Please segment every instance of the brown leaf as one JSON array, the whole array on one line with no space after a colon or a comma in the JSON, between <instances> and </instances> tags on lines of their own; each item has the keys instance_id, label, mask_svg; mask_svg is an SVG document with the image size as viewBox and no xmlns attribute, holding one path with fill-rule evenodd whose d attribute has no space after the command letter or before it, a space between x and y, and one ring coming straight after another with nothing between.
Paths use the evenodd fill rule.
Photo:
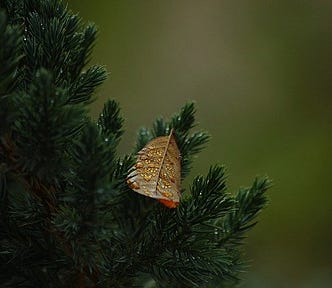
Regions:
<instances>
[{"instance_id":1,"label":"brown leaf","mask_svg":"<svg viewBox=\"0 0 332 288\"><path fill-rule=\"evenodd\" d=\"M157 199L161 203L170 208L174 208L178 206L180 197L181 176L180 153L175 140L172 129L169 136L164 136L156 138L150 141L143 149L139 151L136 163L133 167L127 178L127 182L130 188L135 191L146 196Z\"/></svg>"}]
</instances>

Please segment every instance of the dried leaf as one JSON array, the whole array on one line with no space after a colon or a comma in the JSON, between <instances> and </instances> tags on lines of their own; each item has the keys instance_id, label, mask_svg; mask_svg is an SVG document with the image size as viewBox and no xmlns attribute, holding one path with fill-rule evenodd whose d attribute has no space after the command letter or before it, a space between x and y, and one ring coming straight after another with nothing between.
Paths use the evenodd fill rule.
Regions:
<instances>
[{"instance_id":1,"label":"dried leaf","mask_svg":"<svg viewBox=\"0 0 332 288\"><path fill-rule=\"evenodd\" d=\"M169 136L158 137L150 141L143 149L139 151L136 163L133 167L127 178L127 182L130 188L135 191L146 196L157 199L161 203L170 208L174 208L178 206L180 197L181 175L180 153L173 134L173 129L172 129Z\"/></svg>"}]
</instances>

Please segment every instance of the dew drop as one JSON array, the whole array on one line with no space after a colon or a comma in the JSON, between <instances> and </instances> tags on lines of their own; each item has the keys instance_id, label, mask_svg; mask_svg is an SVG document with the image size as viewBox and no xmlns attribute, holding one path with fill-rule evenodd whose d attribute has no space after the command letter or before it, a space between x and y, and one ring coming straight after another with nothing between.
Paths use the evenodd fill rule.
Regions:
<instances>
[{"instance_id":1,"label":"dew drop","mask_svg":"<svg viewBox=\"0 0 332 288\"><path fill-rule=\"evenodd\" d=\"M147 173L144 177L145 182L146 181L150 181L152 177L152 175L147 175Z\"/></svg>"}]
</instances>

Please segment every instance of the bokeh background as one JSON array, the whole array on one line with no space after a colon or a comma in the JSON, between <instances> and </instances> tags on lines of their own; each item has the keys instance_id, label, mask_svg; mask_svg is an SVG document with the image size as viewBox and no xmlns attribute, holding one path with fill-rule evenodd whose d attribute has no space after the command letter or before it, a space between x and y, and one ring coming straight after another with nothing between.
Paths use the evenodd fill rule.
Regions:
<instances>
[{"instance_id":1,"label":"bokeh background","mask_svg":"<svg viewBox=\"0 0 332 288\"><path fill-rule=\"evenodd\" d=\"M229 189L234 192L240 186L249 186L256 175L269 175L274 181L274 187L269 191L270 204L260 217L260 222L250 234L246 242L246 257L251 260L247 273L243 274L243 287L305 287L332 287L332 184L332 113L332 1L328 0L240 0L236 1L198 0L144 0L139 1L115 0L69 0L69 7L80 14L86 22L93 21L99 28L98 41L93 52L91 63L105 64L110 72L110 77L98 92L97 100L91 107L91 115L96 116L107 98L114 98L120 102L126 130L119 149L122 154L129 152L133 147L137 129L142 125L149 126L156 117L162 115L169 117L186 102L193 99L197 102L199 127L208 131L212 136L209 146L197 158L191 176L207 172L209 165L219 162L228 166Z\"/></svg>"}]
</instances>

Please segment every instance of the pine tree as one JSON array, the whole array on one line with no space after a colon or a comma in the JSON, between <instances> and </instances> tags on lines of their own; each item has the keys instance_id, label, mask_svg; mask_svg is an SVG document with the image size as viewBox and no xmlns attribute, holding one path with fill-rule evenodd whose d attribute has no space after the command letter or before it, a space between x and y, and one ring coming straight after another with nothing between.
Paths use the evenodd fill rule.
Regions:
<instances>
[{"instance_id":1,"label":"pine tree","mask_svg":"<svg viewBox=\"0 0 332 288\"><path fill-rule=\"evenodd\" d=\"M135 154L149 141L158 136L166 136L172 127L181 153L182 180L189 174L193 161L193 156L200 152L210 137L204 132L191 132L195 124L195 107L193 103L188 103L168 121L160 118L154 122L151 129L143 128L139 131L135 151L124 157L117 156L116 149L121 137L123 120L118 103L112 100L106 102L98 120L94 121L89 117L88 106L92 101L95 90L106 78L107 72L103 66L88 66L92 46L96 37L96 28L92 25L87 26L59 0L0 0L0 25L0 287L228 287L237 281L239 273L243 268L242 245L245 233L254 226L257 214L266 204L265 192L271 184L267 178L256 179L250 188L240 189L236 196L226 192L225 171L223 166L212 166L205 176L196 177L187 192L184 188L180 205L175 209L169 209L153 199L133 192L126 183L128 171L135 161Z\"/></svg>"}]
</instances>

